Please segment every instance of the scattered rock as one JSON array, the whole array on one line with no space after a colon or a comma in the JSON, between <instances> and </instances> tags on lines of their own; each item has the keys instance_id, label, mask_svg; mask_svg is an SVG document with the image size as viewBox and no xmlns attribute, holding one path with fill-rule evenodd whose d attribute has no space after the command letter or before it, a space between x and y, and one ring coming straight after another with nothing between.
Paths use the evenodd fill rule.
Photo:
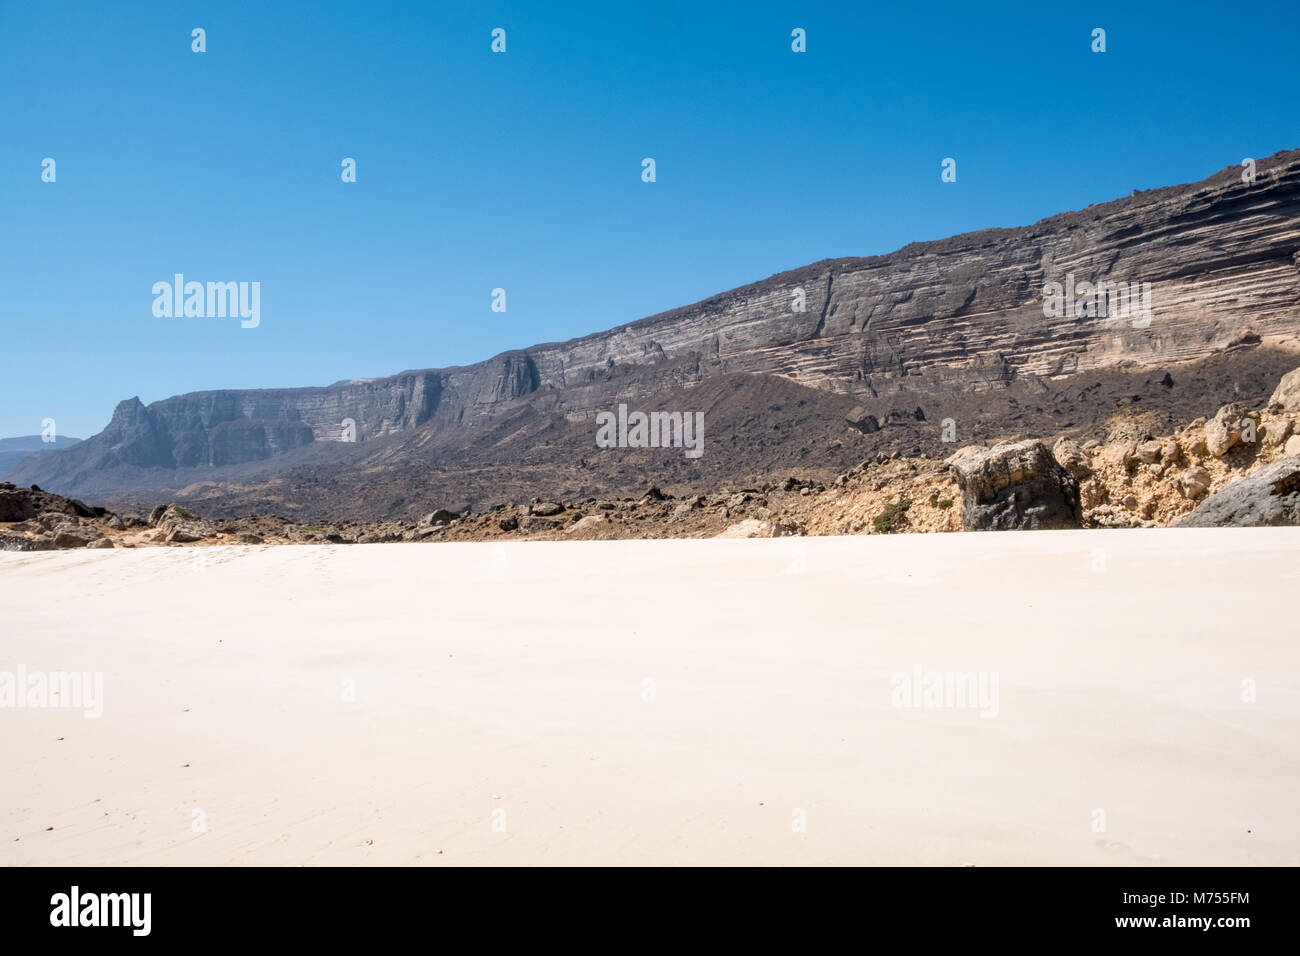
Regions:
<instances>
[{"instance_id":1,"label":"scattered rock","mask_svg":"<svg viewBox=\"0 0 1300 956\"><path fill-rule=\"evenodd\" d=\"M1125 421L1115 426L1108 434L1104 444L1104 452L1107 458L1119 465L1134 457L1138 446L1152 438L1149 430L1142 423Z\"/></svg>"},{"instance_id":2,"label":"scattered rock","mask_svg":"<svg viewBox=\"0 0 1300 956\"><path fill-rule=\"evenodd\" d=\"M1211 474L1204 468L1199 466L1193 466L1180 474L1178 480L1179 489L1184 496L1190 499L1196 499L1205 493L1209 488L1212 482Z\"/></svg>"},{"instance_id":3,"label":"scattered rock","mask_svg":"<svg viewBox=\"0 0 1300 956\"><path fill-rule=\"evenodd\" d=\"M1141 463L1149 465L1158 463L1161 459L1164 451L1164 447L1162 441L1151 440L1142 443L1137 446L1135 452L1137 458Z\"/></svg>"},{"instance_id":4,"label":"scattered rock","mask_svg":"<svg viewBox=\"0 0 1300 956\"><path fill-rule=\"evenodd\" d=\"M673 509L673 516L680 516L688 514L702 507L704 502L703 496L699 495L695 495L684 499Z\"/></svg>"},{"instance_id":5,"label":"scattered rock","mask_svg":"<svg viewBox=\"0 0 1300 956\"><path fill-rule=\"evenodd\" d=\"M556 517L540 516L531 514L519 517L519 529L526 533L544 531L559 530L564 526L564 520Z\"/></svg>"}]
</instances>

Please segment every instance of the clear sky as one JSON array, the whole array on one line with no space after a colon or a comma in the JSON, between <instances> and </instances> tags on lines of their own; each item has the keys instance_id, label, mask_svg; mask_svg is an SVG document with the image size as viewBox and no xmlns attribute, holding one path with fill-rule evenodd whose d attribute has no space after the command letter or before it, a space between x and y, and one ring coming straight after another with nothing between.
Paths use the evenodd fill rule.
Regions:
<instances>
[{"instance_id":1,"label":"clear sky","mask_svg":"<svg viewBox=\"0 0 1300 956\"><path fill-rule=\"evenodd\" d=\"M1275 0L1241 3L794 3L346 2L0 2L0 277L3 281L0 435L34 434L52 416L60 433L85 437L103 428L117 401L138 394L145 403L194 389L312 385L478 361L503 350L595 332L823 258L884 253L908 243L991 226L1013 226L1143 189L1199 179L1227 165L1300 145L1300 4ZM261 282L260 327L220 318L155 318L151 287L179 271L192 280ZM340 181L343 158L356 158L357 183ZM940 162L957 160L957 182L941 183ZM806 30L807 53L791 52L792 29ZM206 29L207 53L191 52L194 27ZM655 158L657 182L642 182L642 158ZM1090 51L1095 27L1107 30L1105 54ZM495 27L506 29L506 53L490 51ZM507 311L491 311L492 289L505 288ZM41 182L43 158L56 160L56 182Z\"/></svg>"}]
</instances>

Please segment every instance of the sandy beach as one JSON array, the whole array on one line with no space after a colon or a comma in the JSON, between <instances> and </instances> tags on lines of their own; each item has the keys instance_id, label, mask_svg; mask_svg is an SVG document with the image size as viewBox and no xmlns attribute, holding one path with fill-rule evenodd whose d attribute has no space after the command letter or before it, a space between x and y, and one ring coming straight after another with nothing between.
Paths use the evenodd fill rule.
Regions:
<instances>
[{"instance_id":1,"label":"sandy beach","mask_svg":"<svg viewBox=\"0 0 1300 956\"><path fill-rule=\"evenodd\" d=\"M722 540L188 548L0 554L0 671L103 673L102 717L69 708L11 707L0 710L0 864L395 864L440 865L597 864L1255 865L1300 863L1300 642L1297 638L1300 528L1051 532ZM910 675L981 674L995 698L955 705L950 697L897 706Z\"/></svg>"}]
</instances>

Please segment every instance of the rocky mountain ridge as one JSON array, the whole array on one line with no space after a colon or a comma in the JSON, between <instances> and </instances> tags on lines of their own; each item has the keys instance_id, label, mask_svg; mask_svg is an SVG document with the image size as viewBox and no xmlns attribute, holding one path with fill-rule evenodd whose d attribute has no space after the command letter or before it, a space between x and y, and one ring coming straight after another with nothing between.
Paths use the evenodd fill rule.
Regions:
<instances>
[{"instance_id":1,"label":"rocky mountain ridge","mask_svg":"<svg viewBox=\"0 0 1300 956\"><path fill-rule=\"evenodd\" d=\"M121 497L128 491L178 487L198 481L239 481L241 466L266 462L257 479L309 461L319 471L387 467L409 460L411 447L465 448L524 414L543 431L573 424L585 429L612 404L686 395L704 383L739 375L773 376L853 403L860 422L921 408L923 417L956 398L1066 380L1085 373L1201 360L1234 347L1291 342L1300 337L1300 150L1258 160L1256 182L1242 182L1240 167L1229 167L1198 183L1150 190L1015 229L993 229L908 246L885 256L825 260L671 311L567 342L541 344L464 367L419 371L316 388L212 391L180 395L144 406L137 398L120 403L105 431L69 450L39 454L4 476L18 483L37 483L66 493ZM1152 283L1152 309L1148 325L1109 315L1044 315L1044 286L1065 281ZM380 462L353 447L405 435L418 436ZM813 449L810 466L828 465Z\"/></svg>"}]
</instances>

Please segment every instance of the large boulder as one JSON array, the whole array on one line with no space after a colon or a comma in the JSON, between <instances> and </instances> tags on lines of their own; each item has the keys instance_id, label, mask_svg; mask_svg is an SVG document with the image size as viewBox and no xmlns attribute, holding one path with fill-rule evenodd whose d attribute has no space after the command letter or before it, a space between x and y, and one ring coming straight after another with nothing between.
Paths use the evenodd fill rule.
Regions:
<instances>
[{"instance_id":1,"label":"large boulder","mask_svg":"<svg viewBox=\"0 0 1300 956\"><path fill-rule=\"evenodd\" d=\"M1274 413L1295 413L1300 412L1300 367L1283 376L1268 402L1267 411Z\"/></svg>"},{"instance_id":2,"label":"large boulder","mask_svg":"<svg viewBox=\"0 0 1300 956\"><path fill-rule=\"evenodd\" d=\"M950 470L962 493L962 517L964 530L1065 529L1081 527L1082 517L1078 481L1058 463L1047 446L1037 439L1004 444L976 453L959 457L951 464Z\"/></svg>"},{"instance_id":3,"label":"large boulder","mask_svg":"<svg viewBox=\"0 0 1300 956\"><path fill-rule=\"evenodd\" d=\"M103 538L102 534L92 526L80 526L68 524L57 529L54 533L53 543L56 548L63 549L84 548Z\"/></svg>"},{"instance_id":4,"label":"large boulder","mask_svg":"<svg viewBox=\"0 0 1300 956\"><path fill-rule=\"evenodd\" d=\"M155 511L150 517L150 523L156 527L158 540L171 544L193 543L216 535L216 528L209 522L183 506L174 503L165 506L161 512Z\"/></svg>"},{"instance_id":5,"label":"large boulder","mask_svg":"<svg viewBox=\"0 0 1300 956\"><path fill-rule=\"evenodd\" d=\"M1208 452L1215 457L1221 457L1233 448L1243 443L1245 431L1249 427L1256 437L1259 425L1259 415L1243 402L1232 402L1220 408L1216 415L1205 425L1205 439ZM1248 425L1248 420L1254 424Z\"/></svg>"},{"instance_id":6,"label":"large boulder","mask_svg":"<svg viewBox=\"0 0 1300 956\"><path fill-rule=\"evenodd\" d=\"M1195 509L1175 523L1181 527L1243 527L1289 525L1300 525L1300 456L1290 456L1279 460L1228 485L1206 499Z\"/></svg>"},{"instance_id":7,"label":"large boulder","mask_svg":"<svg viewBox=\"0 0 1300 956\"><path fill-rule=\"evenodd\" d=\"M866 408L861 406L855 406L845 417L847 422L854 428L864 433L873 433L879 431L881 427L877 418L868 412Z\"/></svg>"}]
</instances>

